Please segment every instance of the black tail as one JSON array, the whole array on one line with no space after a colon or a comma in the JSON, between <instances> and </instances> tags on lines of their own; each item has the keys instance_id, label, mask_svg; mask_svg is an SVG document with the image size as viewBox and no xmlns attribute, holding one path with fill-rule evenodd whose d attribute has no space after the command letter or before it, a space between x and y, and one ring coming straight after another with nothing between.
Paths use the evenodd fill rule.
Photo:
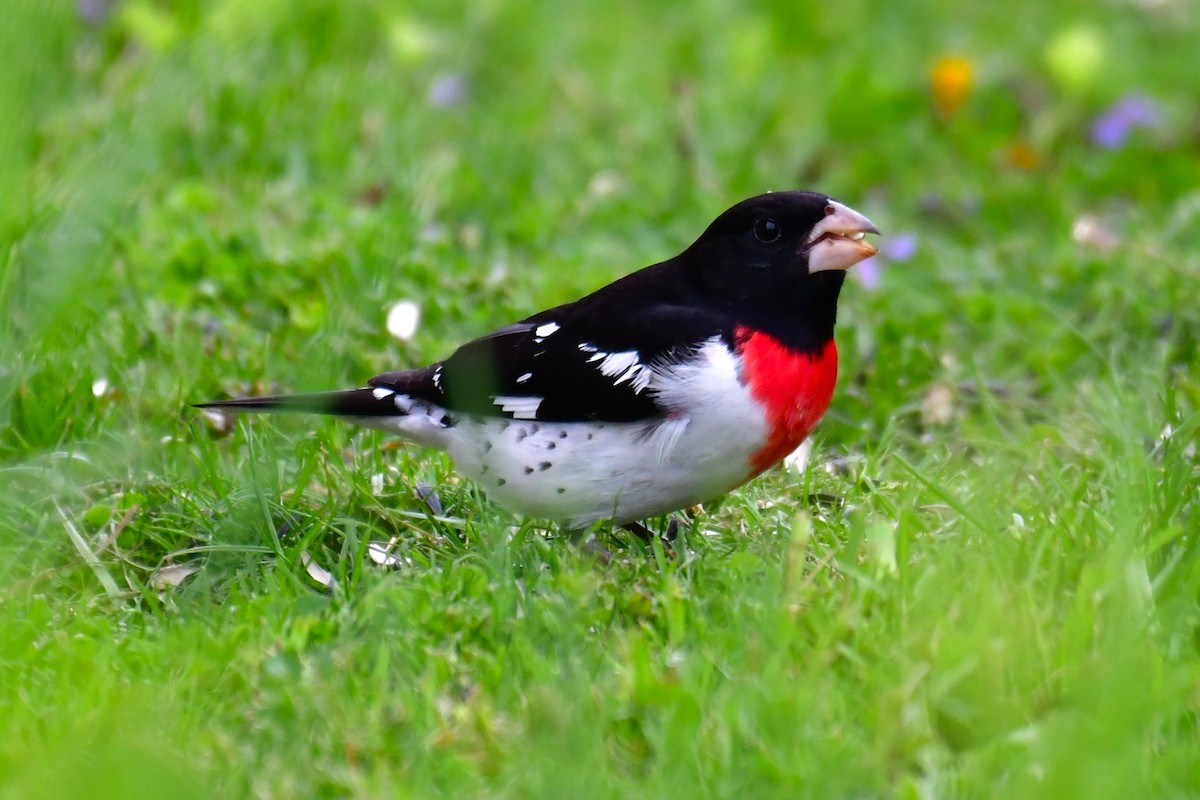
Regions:
<instances>
[{"instance_id":1,"label":"black tail","mask_svg":"<svg viewBox=\"0 0 1200 800\"><path fill-rule=\"evenodd\" d=\"M307 413L354 417L396 416L404 412L399 411L392 392L369 388L315 393L243 398L194 404L193 408L243 412L278 413L282 412Z\"/></svg>"}]
</instances>

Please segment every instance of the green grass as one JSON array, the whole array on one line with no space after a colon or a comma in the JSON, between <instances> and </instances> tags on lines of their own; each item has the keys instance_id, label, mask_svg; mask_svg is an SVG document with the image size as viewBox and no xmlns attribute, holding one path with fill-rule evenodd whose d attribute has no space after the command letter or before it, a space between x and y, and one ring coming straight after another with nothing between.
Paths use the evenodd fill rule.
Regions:
<instances>
[{"instance_id":1,"label":"green grass","mask_svg":"<svg viewBox=\"0 0 1200 800\"><path fill-rule=\"evenodd\" d=\"M73 5L14 0L0 29L0 797L1186 797L1200 793L1200 469L1200 310L1200 163L1197 159L1197 19L1186 3L1007 3L619 3L585 12L564 3L125 1L99 26L79 21ZM459 342L679 251L726 205L769 188L819 188L866 212L888 232L918 236L916 257L886 267L876 291L852 280L841 300L839 388L804 473L776 470L695 516L676 555L627 547L607 566L491 504L441 456L330 422L250 420L223 434L185 404L232 393L333 388L445 355ZM1112 151L1089 142L1091 120L1131 91L1158 102L1161 122ZM937 111L929 70L952 54L972 62L974 84L957 114ZM421 303L421 328L407 344L386 334L385 309L398 298ZM1073 241L1073 223L1090 213L1120 234L1112 250ZM466 83L459 104L431 105L430 85L449 74ZM372 564L366 544L394 539L404 562L394 570ZM435 519L414 493L420 482L436 487L446 511ZM326 593L305 572L303 552L336 577ZM178 588L161 584L165 565L196 568ZM1014 165L1013 147L1030 149L1034 163Z\"/></svg>"}]
</instances>

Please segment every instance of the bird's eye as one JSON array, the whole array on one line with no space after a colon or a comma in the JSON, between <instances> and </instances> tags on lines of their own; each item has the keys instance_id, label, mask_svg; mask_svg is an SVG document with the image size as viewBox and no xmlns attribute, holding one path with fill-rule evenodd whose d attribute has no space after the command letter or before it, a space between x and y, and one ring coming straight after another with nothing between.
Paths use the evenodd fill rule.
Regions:
<instances>
[{"instance_id":1,"label":"bird's eye","mask_svg":"<svg viewBox=\"0 0 1200 800\"><path fill-rule=\"evenodd\" d=\"M777 222L773 219L769 218L759 218L754 224L753 232L757 240L761 243L768 244L776 242L780 239L782 234L781 229Z\"/></svg>"}]
</instances>

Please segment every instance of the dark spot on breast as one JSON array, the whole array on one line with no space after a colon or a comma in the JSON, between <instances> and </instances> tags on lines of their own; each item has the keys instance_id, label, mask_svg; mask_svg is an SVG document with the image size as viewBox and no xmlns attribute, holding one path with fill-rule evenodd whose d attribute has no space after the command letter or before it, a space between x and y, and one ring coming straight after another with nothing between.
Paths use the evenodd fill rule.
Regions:
<instances>
[{"instance_id":1,"label":"dark spot on breast","mask_svg":"<svg viewBox=\"0 0 1200 800\"><path fill-rule=\"evenodd\" d=\"M560 430L558 437L560 439L564 439L568 437L568 432L564 429L565 430Z\"/></svg>"},{"instance_id":2,"label":"dark spot on breast","mask_svg":"<svg viewBox=\"0 0 1200 800\"><path fill-rule=\"evenodd\" d=\"M566 489L564 487L559 487L556 489L556 493L561 495L562 494L566 493Z\"/></svg>"},{"instance_id":3,"label":"dark spot on breast","mask_svg":"<svg viewBox=\"0 0 1200 800\"><path fill-rule=\"evenodd\" d=\"M493 447L493 444L491 440L485 440L484 444L484 448L483 452L486 453L490 452Z\"/></svg>"},{"instance_id":4,"label":"dark spot on breast","mask_svg":"<svg viewBox=\"0 0 1200 800\"><path fill-rule=\"evenodd\" d=\"M490 470L490 465L484 464L481 469L481 474L487 474Z\"/></svg>"},{"instance_id":5,"label":"dark spot on breast","mask_svg":"<svg viewBox=\"0 0 1200 800\"><path fill-rule=\"evenodd\" d=\"M531 424L529 432L531 434L536 434L541 428L536 424Z\"/></svg>"},{"instance_id":6,"label":"dark spot on breast","mask_svg":"<svg viewBox=\"0 0 1200 800\"><path fill-rule=\"evenodd\" d=\"M516 441L519 442L523 441L528 435L529 437L530 431L526 428L522 427L517 430L516 437Z\"/></svg>"},{"instance_id":7,"label":"dark spot on breast","mask_svg":"<svg viewBox=\"0 0 1200 800\"><path fill-rule=\"evenodd\" d=\"M590 432L589 432L586 437L589 441L593 439L594 438L594 434Z\"/></svg>"},{"instance_id":8,"label":"dark spot on breast","mask_svg":"<svg viewBox=\"0 0 1200 800\"><path fill-rule=\"evenodd\" d=\"M534 469L532 467L526 466L524 469L524 474L528 475L533 473Z\"/></svg>"},{"instance_id":9,"label":"dark spot on breast","mask_svg":"<svg viewBox=\"0 0 1200 800\"><path fill-rule=\"evenodd\" d=\"M503 486L507 483L506 479L500 478L498 479L497 480L497 486Z\"/></svg>"},{"instance_id":10,"label":"dark spot on breast","mask_svg":"<svg viewBox=\"0 0 1200 800\"><path fill-rule=\"evenodd\" d=\"M552 467L552 462L541 462L538 467L539 471L545 471Z\"/></svg>"},{"instance_id":11,"label":"dark spot on breast","mask_svg":"<svg viewBox=\"0 0 1200 800\"><path fill-rule=\"evenodd\" d=\"M556 443L552 441L547 443L547 448L548 450L552 450L556 449Z\"/></svg>"}]
</instances>

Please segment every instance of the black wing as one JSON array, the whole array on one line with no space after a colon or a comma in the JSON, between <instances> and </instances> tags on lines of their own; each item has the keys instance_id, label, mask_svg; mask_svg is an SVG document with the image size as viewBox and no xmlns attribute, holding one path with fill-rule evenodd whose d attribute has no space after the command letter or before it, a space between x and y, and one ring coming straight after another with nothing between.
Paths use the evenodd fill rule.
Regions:
<instances>
[{"instance_id":1,"label":"black wing","mask_svg":"<svg viewBox=\"0 0 1200 800\"><path fill-rule=\"evenodd\" d=\"M732 344L732 321L723 314L686 305L658 304L615 318L600 308L574 304L552 309L467 343L442 363L433 366L417 392L410 372L384 374L371 379L370 386L402 390L448 409L472 415L569 422L589 420L623 422L652 418L663 413L649 384L652 367L684 359L713 336Z\"/></svg>"}]
</instances>

